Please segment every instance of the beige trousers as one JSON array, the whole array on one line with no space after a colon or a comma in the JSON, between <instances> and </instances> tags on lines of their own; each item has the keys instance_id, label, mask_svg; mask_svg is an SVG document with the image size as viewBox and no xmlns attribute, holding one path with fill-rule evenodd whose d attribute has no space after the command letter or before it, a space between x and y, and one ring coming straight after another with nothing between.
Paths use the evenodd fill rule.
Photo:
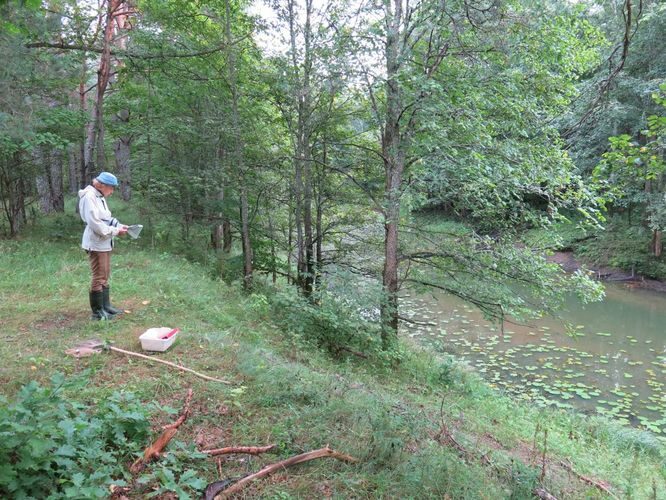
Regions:
<instances>
[{"instance_id":1,"label":"beige trousers","mask_svg":"<svg viewBox=\"0 0 666 500\"><path fill-rule=\"evenodd\" d=\"M91 291L102 291L102 289L108 287L108 282L111 270L111 252L103 252L89 251L88 253L92 274L92 278Z\"/></svg>"}]
</instances>

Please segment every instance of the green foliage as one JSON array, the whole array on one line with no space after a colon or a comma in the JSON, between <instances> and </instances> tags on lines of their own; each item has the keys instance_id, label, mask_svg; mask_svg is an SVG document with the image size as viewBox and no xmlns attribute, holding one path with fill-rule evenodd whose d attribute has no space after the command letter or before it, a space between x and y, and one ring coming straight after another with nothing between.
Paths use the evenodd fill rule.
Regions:
<instances>
[{"instance_id":1,"label":"green foliage","mask_svg":"<svg viewBox=\"0 0 666 500\"><path fill-rule=\"evenodd\" d=\"M593 178L600 186L613 206L631 209L637 208L639 212L644 212L647 220L647 227L656 234L666 229L666 183L664 179L666 172L666 158L664 154L666 143L666 115L663 114L666 109L666 82L660 86L660 92L653 94L653 99L662 106L661 114L649 116L646 121L647 129L641 131L641 137L635 140L628 134L610 137L610 150L603 154L603 159L594 170ZM642 241L647 242L648 237Z\"/></svg>"},{"instance_id":2,"label":"green foliage","mask_svg":"<svg viewBox=\"0 0 666 500\"><path fill-rule=\"evenodd\" d=\"M372 311L358 309L358 304L341 294L326 292L319 293L314 303L291 290L285 290L270 297L275 321L306 344L323 348L337 355L350 350L369 355L378 354L381 350L381 346L377 322L372 320Z\"/></svg>"},{"instance_id":3,"label":"green foliage","mask_svg":"<svg viewBox=\"0 0 666 500\"><path fill-rule=\"evenodd\" d=\"M170 444L170 452L164 455L158 464L151 468L151 472L142 476L138 479L138 484L158 484L150 493L145 494L145 498L157 497L166 493L173 493L181 500L188 500L201 494L208 482L200 477L200 473L192 467L191 461L199 460L208 456L196 451L193 444L189 446L177 441Z\"/></svg>"},{"instance_id":4,"label":"green foliage","mask_svg":"<svg viewBox=\"0 0 666 500\"><path fill-rule=\"evenodd\" d=\"M62 375L56 375L51 378L52 387L42 387L34 381L24 386L13 403L0 398L0 494L15 498L43 497L58 498L74 497L101 498L108 496L110 484L123 485L127 474L125 464L147 441L150 426L146 408L131 393L115 392L95 405L86 405L66 398L64 388L72 389L83 384L82 379L66 381Z\"/></svg>"},{"instance_id":5,"label":"green foliage","mask_svg":"<svg viewBox=\"0 0 666 500\"><path fill-rule=\"evenodd\" d=\"M578 3L579 7L586 4L586 18L601 29L611 44L607 46L606 54L600 58L598 67L584 75L579 85L580 97L572 106L569 113L563 115L559 125L566 131L569 150L580 172L588 175L599 162L601 155L607 151L609 137L625 134L637 138L645 125L645 117L659 112L659 105L649 97L657 92L666 72L666 6L661 2L643 2L641 16L632 18L635 24L631 27L631 42L623 70L614 78L605 94L599 97L599 85L609 76L609 60L612 68L619 64L619 53L611 54L621 42L625 29L623 11L624 5L620 2L594 2L589 4ZM578 122L587 115L583 123Z\"/></svg>"},{"instance_id":6,"label":"green foliage","mask_svg":"<svg viewBox=\"0 0 666 500\"><path fill-rule=\"evenodd\" d=\"M439 229L437 225L416 224L410 233L414 237L404 242L403 255L411 264L410 272L405 281L417 290L425 291L431 286L456 296L478 307L489 319L502 320L506 315L523 318L536 317L554 312L563 302L565 297L564 291L576 293L584 302L600 300L603 296L603 288L581 272L566 274L558 264L548 263L543 253L543 246L525 247L509 236L494 238L473 233L461 234Z\"/></svg>"},{"instance_id":7,"label":"green foliage","mask_svg":"<svg viewBox=\"0 0 666 500\"><path fill-rule=\"evenodd\" d=\"M640 213L635 213L631 220L625 215L616 215L610 218L605 230L594 233L594 238L579 242L573 247L576 255L593 266L607 266L634 272L642 276L662 280L666 278L666 264L660 259L653 256L647 243L650 239L650 231L641 224L632 219L641 217Z\"/></svg>"}]
</instances>

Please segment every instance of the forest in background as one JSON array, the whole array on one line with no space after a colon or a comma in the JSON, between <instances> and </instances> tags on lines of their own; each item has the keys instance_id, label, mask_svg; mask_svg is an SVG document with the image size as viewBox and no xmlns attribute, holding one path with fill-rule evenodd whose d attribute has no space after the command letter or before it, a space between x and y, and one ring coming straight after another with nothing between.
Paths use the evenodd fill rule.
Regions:
<instances>
[{"instance_id":1,"label":"forest in background","mask_svg":"<svg viewBox=\"0 0 666 500\"><path fill-rule=\"evenodd\" d=\"M321 340L360 351L390 348L400 321L398 295L403 287L440 289L463 298L495 320L553 311L567 291L576 290L585 301L599 299L602 290L583 273L567 274L544 258L544 240L524 238L526 231L541 230L548 234L565 221L577 226L576 236L548 238L548 248L579 247L591 261L614 264L653 277L666 276L661 257L666 211L664 172L666 38L664 4L649 1L579 2L486 1L356 2L275 1L259 4L231 1L107 1L3 2L1 24L0 193L3 233L13 238L41 214L63 211L66 199L103 170L113 171L121 180L117 195L139 207L151 246L169 246L212 267L217 275L252 289L259 276L295 287L306 303L318 308L332 303L367 312L378 334Z\"/></svg>"}]
</instances>

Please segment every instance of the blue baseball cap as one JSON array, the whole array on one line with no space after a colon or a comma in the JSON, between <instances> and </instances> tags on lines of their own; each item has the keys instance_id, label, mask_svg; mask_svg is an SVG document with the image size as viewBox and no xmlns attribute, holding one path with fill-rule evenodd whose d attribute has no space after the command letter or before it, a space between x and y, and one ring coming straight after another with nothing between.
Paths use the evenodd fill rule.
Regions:
<instances>
[{"instance_id":1,"label":"blue baseball cap","mask_svg":"<svg viewBox=\"0 0 666 500\"><path fill-rule=\"evenodd\" d=\"M96 180L103 184L114 187L118 186L118 181L115 175L112 174L108 172L101 172L96 178Z\"/></svg>"}]
</instances>

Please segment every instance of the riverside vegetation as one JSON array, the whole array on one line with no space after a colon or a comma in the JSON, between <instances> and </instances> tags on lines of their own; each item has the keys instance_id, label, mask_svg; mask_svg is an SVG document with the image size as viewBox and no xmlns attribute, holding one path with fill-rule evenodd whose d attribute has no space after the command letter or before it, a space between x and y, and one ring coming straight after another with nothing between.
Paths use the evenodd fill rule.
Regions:
<instances>
[{"instance_id":1,"label":"riverside vegetation","mask_svg":"<svg viewBox=\"0 0 666 500\"><path fill-rule=\"evenodd\" d=\"M367 342L367 359L348 352L325 349L327 336L361 335L368 324L340 306L313 308L293 294L258 283L252 294L242 294L240 284L212 279L206 268L164 248L149 247L150 238L118 242L112 278L120 306L129 311L115 322L90 322L86 306L87 262L77 244L81 227L70 209L67 214L45 217L16 240L0 240L0 315L2 322L0 349L0 495L7 497L107 497L113 484L131 498L195 498L210 481L241 476L287 457L327 445L360 461L353 464L331 461L310 462L251 484L241 495L266 498L530 498L547 491L559 498L666 498L666 449L653 434L619 425L607 419L521 404L487 386L476 374L452 359L400 340L389 357ZM99 337L127 350L139 350L138 336L149 326L177 326L183 332L175 345L159 357L232 382L230 386L207 381L154 364L110 353L80 359L64 356L64 351L82 340ZM165 424L173 420L189 387L194 391L191 415L161 458L134 476L129 466ZM234 455L218 463L198 451L219 446L276 444L275 452L255 458ZM129 221L128 207L116 209Z\"/></svg>"}]
</instances>

